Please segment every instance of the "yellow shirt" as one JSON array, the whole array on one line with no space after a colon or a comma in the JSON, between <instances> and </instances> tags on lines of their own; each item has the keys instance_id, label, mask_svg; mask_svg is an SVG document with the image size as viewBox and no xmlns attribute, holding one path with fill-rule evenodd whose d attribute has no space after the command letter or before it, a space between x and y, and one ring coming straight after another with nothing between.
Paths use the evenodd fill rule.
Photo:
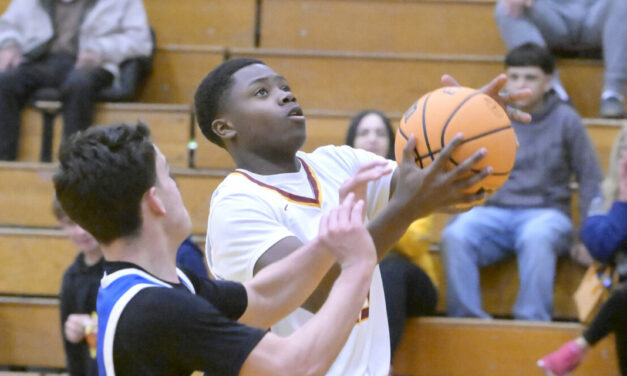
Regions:
<instances>
[{"instance_id":1,"label":"yellow shirt","mask_svg":"<svg viewBox=\"0 0 627 376\"><path fill-rule=\"evenodd\" d=\"M433 260L429 254L430 240L433 224L433 217L429 216L415 221L410 225L406 233L404 234L395 247L396 250L408 258L423 270L431 279L434 286L438 286Z\"/></svg>"}]
</instances>

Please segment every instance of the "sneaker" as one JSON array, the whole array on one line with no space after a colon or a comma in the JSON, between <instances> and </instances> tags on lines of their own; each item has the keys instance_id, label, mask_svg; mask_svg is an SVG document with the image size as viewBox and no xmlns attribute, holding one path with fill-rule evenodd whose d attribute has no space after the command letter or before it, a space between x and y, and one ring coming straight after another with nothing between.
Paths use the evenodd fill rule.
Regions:
<instances>
[{"instance_id":1,"label":"sneaker","mask_svg":"<svg viewBox=\"0 0 627 376\"><path fill-rule=\"evenodd\" d=\"M575 369L583 358L584 353L580 346L578 346L573 340L566 343L556 351L544 357L537 362L537 364L548 376L563 376Z\"/></svg>"},{"instance_id":2,"label":"sneaker","mask_svg":"<svg viewBox=\"0 0 627 376\"><path fill-rule=\"evenodd\" d=\"M627 115L625 111L625 105L623 101L616 97L612 96L601 100L599 113L601 117L606 118L625 118Z\"/></svg>"}]
</instances>

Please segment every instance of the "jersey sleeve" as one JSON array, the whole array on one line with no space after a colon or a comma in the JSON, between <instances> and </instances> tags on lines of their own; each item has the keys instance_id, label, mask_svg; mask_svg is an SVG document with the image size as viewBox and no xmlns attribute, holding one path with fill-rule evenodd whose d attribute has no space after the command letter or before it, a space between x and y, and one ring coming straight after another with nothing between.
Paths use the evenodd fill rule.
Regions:
<instances>
[{"instance_id":1,"label":"jersey sleeve","mask_svg":"<svg viewBox=\"0 0 627 376\"><path fill-rule=\"evenodd\" d=\"M131 374L140 374L147 370L145 365L150 364L154 367L159 367L161 374L181 374L181 371L195 370L220 375L237 375L246 358L266 333L264 330L248 327L226 317L209 301L184 291L160 287L144 289L131 300L120 317L114 343L114 362L117 366L133 365L123 369Z\"/></svg>"},{"instance_id":2,"label":"jersey sleeve","mask_svg":"<svg viewBox=\"0 0 627 376\"><path fill-rule=\"evenodd\" d=\"M206 248L208 262L212 273L218 278L243 282L252 278L255 264L265 251L280 240L295 235L276 219L273 209L268 204L245 192L235 192L230 194L215 196L212 200L208 226Z\"/></svg>"},{"instance_id":3,"label":"jersey sleeve","mask_svg":"<svg viewBox=\"0 0 627 376\"><path fill-rule=\"evenodd\" d=\"M248 304L248 299L246 289L242 284L238 282L200 278L192 277L195 279L194 284L196 290L196 294L208 301L224 315L228 318L234 320L238 320L245 311Z\"/></svg>"}]
</instances>

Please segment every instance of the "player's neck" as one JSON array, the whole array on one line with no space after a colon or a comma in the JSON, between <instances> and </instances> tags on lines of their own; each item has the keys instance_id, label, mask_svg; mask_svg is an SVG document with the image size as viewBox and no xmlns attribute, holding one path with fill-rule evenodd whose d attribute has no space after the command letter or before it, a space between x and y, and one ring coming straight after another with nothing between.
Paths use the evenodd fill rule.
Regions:
<instances>
[{"instance_id":1,"label":"player's neck","mask_svg":"<svg viewBox=\"0 0 627 376\"><path fill-rule=\"evenodd\" d=\"M155 232L143 232L141 236L129 238L120 238L105 246L102 246L103 252L107 261L120 261L133 263L141 267L153 275L167 282L180 283L176 271L176 252L179 246L168 239L163 232L159 233Z\"/></svg>"},{"instance_id":2,"label":"player's neck","mask_svg":"<svg viewBox=\"0 0 627 376\"><path fill-rule=\"evenodd\" d=\"M297 172L300 168L300 163L295 155L287 156L282 156L274 155L267 157L265 157L253 154L241 154L234 158L237 168L244 169L251 172L262 175L272 175L276 174Z\"/></svg>"}]
</instances>

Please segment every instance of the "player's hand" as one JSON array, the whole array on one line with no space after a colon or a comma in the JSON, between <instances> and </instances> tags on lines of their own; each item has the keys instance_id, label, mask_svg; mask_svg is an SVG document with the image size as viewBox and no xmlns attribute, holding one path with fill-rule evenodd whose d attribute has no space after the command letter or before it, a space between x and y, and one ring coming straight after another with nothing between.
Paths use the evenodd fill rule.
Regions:
<instances>
[{"instance_id":1,"label":"player's hand","mask_svg":"<svg viewBox=\"0 0 627 376\"><path fill-rule=\"evenodd\" d=\"M101 55L95 52L91 51L80 51L77 57L76 64L75 63L76 68L91 67L98 67L102 63L102 59Z\"/></svg>"},{"instance_id":2,"label":"player's hand","mask_svg":"<svg viewBox=\"0 0 627 376\"><path fill-rule=\"evenodd\" d=\"M20 48L16 45L10 45L0 50L0 72L5 70L11 68L17 67L20 63L22 59L22 53Z\"/></svg>"},{"instance_id":3,"label":"player's hand","mask_svg":"<svg viewBox=\"0 0 627 376\"><path fill-rule=\"evenodd\" d=\"M92 322L90 315L86 314L70 314L66 320L64 324L64 332L66 339L70 342L74 343L78 343L82 341L85 336L85 327Z\"/></svg>"},{"instance_id":4,"label":"player's hand","mask_svg":"<svg viewBox=\"0 0 627 376\"><path fill-rule=\"evenodd\" d=\"M515 108L509 105L519 100L529 98L532 94L530 89L525 89L510 93L503 93L502 90L507 80L506 74L501 74L494 78L491 82L479 89L479 91L489 96L497 102L507 113L510 119L514 121L523 122L527 123L531 121L531 115ZM442 84L446 86L460 86L459 83L451 76L447 74L444 74L441 79Z\"/></svg>"},{"instance_id":5,"label":"player's hand","mask_svg":"<svg viewBox=\"0 0 627 376\"><path fill-rule=\"evenodd\" d=\"M485 156L486 150L482 148L449 171L446 171L446 164L453 152L462 142L462 135L458 134L445 146L435 160L426 169L420 169L415 162L415 151L416 139L413 133L409 138L403 150L403 160L399 168L399 175L395 190L390 200L390 205L399 205L402 215L406 215L413 219L423 217L437 211L441 211L454 205L474 202L485 198L486 193L467 194L460 191L471 187L493 172L491 167L486 167L478 173L470 172L471 168Z\"/></svg>"},{"instance_id":6,"label":"player's hand","mask_svg":"<svg viewBox=\"0 0 627 376\"><path fill-rule=\"evenodd\" d=\"M378 160L376 161L372 161L359 167L355 175L343 182L339 189L339 201L342 202L346 199L348 194L352 192L355 196L355 201L362 200L367 203L367 198L366 196L368 183L374 181L392 172L392 168L389 166L387 161L382 161Z\"/></svg>"},{"instance_id":7,"label":"player's hand","mask_svg":"<svg viewBox=\"0 0 627 376\"><path fill-rule=\"evenodd\" d=\"M529 8L533 5L535 0L502 0L505 10L506 14L513 18L517 18L521 16L525 8Z\"/></svg>"},{"instance_id":8,"label":"player's hand","mask_svg":"<svg viewBox=\"0 0 627 376\"><path fill-rule=\"evenodd\" d=\"M620 190L619 195L619 200L627 203L627 148L623 148L620 153L619 168L619 180L620 184L619 189Z\"/></svg>"},{"instance_id":9,"label":"player's hand","mask_svg":"<svg viewBox=\"0 0 627 376\"><path fill-rule=\"evenodd\" d=\"M349 193L339 206L335 208L321 218L318 239L334 256L342 268L346 268L356 264L361 264L366 263L374 267L377 259L375 246L371 236L363 222L364 200L355 201L355 194Z\"/></svg>"}]
</instances>

